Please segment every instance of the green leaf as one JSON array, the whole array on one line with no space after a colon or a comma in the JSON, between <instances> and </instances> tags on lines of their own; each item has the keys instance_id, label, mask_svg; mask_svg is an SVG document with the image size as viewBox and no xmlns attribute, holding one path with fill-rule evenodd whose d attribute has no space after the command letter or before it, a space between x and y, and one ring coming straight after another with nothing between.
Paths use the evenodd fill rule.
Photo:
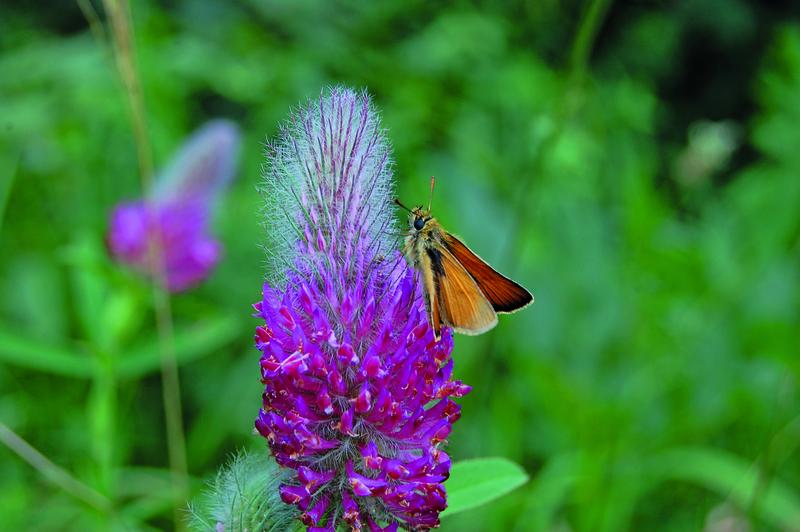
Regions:
<instances>
[{"instance_id":1,"label":"green leaf","mask_svg":"<svg viewBox=\"0 0 800 532\"><path fill-rule=\"evenodd\" d=\"M225 316L219 316L212 318L208 318L192 325L175 331L174 342L175 356L179 365L207 356L236 338L241 332L238 319ZM137 378L160 369L160 351L158 338L152 337L143 344L126 352L118 361L117 372L120 377L129 378Z\"/></svg>"},{"instance_id":2,"label":"green leaf","mask_svg":"<svg viewBox=\"0 0 800 532\"><path fill-rule=\"evenodd\" d=\"M50 345L8 329L0 328L0 361L26 368L69 377L88 378L94 374L94 362L91 358L65 348Z\"/></svg>"},{"instance_id":3,"label":"green leaf","mask_svg":"<svg viewBox=\"0 0 800 532\"><path fill-rule=\"evenodd\" d=\"M4 328L0 328L0 361L26 368L69 377L90 378L94 376L95 360L80 353L58 346L53 346ZM219 316L205 319L189 326L176 330L174 339L175 355L179 365L190 362L211 354L237 337L241 331L238 320L232 317ZM160 358L158 342L154 336L136 347L129 349L123 348L116 367L116 375L122 378L137 378L158 370L160 366Z\"/></svg>"},{"instance_id":4,"label":"green leaf","mask_svg":"<svg viewBox=\"0 0 800 532\"><path fill-rule=\"evenodd\" d=\"M502 496L527 482L529 477L522 467L508 459L497 457L465 460L456 463L452 466L450 479L445 484L448 494L448 508L442 513L442 517L447 516L482 505Z\"/></svg>"},{"instance_id":5,"label":"green leaf","mask_svg":"<svg viewBox=\"0 0 800 532\"><path fill-rule=\"evenodd\" d=\"M775 477L763 477L753 463L730 453L716 449L697 447L674 449L663 453L655 457L652 467L654 472L662 479L671 479L689 482L705 487L723 497L733 501L741 508L749 509L775 528L791 530L800 522L800 499L795 491L783 481Z\"/></svg>"}]
</instances>

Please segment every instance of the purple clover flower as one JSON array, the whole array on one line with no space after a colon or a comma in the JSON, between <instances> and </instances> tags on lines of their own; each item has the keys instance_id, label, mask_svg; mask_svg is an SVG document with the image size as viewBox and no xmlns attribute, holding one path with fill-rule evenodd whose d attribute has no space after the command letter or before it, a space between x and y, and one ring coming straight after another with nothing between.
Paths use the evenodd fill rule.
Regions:
<instances>
[{"instance_id":1,"label":"purple clover flower","mask_svg":"<svg viewBox=\"0 0 800 532\"><path fill-rule=\"evenodd\" d=\"M437 343L426 318L420 284L387 232L395 230L390 202L393 188L388 144L367 94L335 87L294 115L270 151L265 194L270 203L268 225L278 249L272 259L279 276L264 284L262 300L253 306L266 325L257 327L255 339L261 354L263 405L255 424L279 464L295 471L292 481L280 486L281 500L298 507L307 530L332 531L341 525L372 530L424 530L436 527L447 504L443 482L449 477L450 459L442 449L454 423L460 417L460 407L451 399L469 393L470 387L451 379L453 339L448 329Z\"/></svg>"},{"instance_id":2,"label":"purple clover flower","mask_svg":"<svg viewBox=\"0 0 800 532\"><path fill-rule=\"evenodd\" d=\"M158 178L152 193L147 199L118 204L112 212L107 240L109 249L115 259L145 273L153 271L151 261L155 255L155 246L161 245L161 258L167 289L173 292L185 290L205 279L217 264L222 250L221 244L208 234L208 222L217 196L234 175L239 136L237 126L227 121L218 120L207 123L190 138L170 165Z\"/></svg>"}]
</instances>

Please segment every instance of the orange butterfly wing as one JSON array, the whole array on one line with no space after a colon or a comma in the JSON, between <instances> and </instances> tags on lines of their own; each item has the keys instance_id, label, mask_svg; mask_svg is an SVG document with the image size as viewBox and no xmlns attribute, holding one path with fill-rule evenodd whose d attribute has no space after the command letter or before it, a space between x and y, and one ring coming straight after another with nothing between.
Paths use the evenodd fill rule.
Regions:
<instances>
[{"instance_id":1,"label":"orange butterfly wing","mask_svg":"<svg viewBox=\"0 0 800 532\"><path fill-rule=\"evenodd\" d=\"M429 260L435 292L430 294L432 324L438 338L440 326L438 320L463 334L480 334L494 327L497 322L497 317L491 305L473 279L450 252L440 247L429 247L425 251Z\"/></svg>"},{"instance_id":2,"label":"orange butterfly wing","mask_svg":"<svg viewBox=\"0 0 800 532\"><path fill-rule=\"evenodd\" d=\"M452 255L471 276L490 303L495 312L508 313L518 310L533 302L533 295L516 282L500 274L468 248L464 243L449 233L445 233L442 239L445 245Z\"/></svg>"}]
</instances>

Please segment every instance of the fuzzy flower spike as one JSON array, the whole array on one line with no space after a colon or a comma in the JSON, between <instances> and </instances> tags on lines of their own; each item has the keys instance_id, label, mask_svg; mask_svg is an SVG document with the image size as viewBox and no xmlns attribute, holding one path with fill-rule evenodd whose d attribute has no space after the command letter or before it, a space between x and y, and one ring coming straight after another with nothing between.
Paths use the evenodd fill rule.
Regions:
<instances>
[{"instance_id":1,"label":"fuzzy flower spike","mask_svg":"<svg viewBox=\"0 0 800 532\"><path fill-rule=\"evenodd\" d=\"M185 290L200 282L208 276L218 261L221 253L221 245L208 234L208 224L213 206L221 191L234 176L239 138L238 130L234 124L223 120L216 120L206 124L187 141L170 165L158 176L152 192L146 199L118 204L112 213L107 240L111 253L117 260L145 273L151 273L155 246L159 245L167 289L173 292Z\"/></svg>"},{"instance_id":2,"label":"fuzzy flower spike","mask_svg":"<svg viewBox=\"0 0 800 532\"><path fill-rule=\"evenodd\" d=\"M452 379L452 337L448 329L437 343L426 319L421 289L389 233L395 231L391 203L393 187L388 143L367 94L335 87L295 114L283 130L280 140L270 148L265 190L269 231L277 246L273 258L275 276L263 286L263 299L254 306L266 323L255 330L264 390L262 408L255 424L279 464L295 472L280 489L282 501L296 506L307 529L333 531L343 525L355 530L426 530L439 525L439 514L446 506L444 482L449 476L450 460L442 448L461 409L452 399L466 394L471 388Z\"/></svg>"}]
</instances>

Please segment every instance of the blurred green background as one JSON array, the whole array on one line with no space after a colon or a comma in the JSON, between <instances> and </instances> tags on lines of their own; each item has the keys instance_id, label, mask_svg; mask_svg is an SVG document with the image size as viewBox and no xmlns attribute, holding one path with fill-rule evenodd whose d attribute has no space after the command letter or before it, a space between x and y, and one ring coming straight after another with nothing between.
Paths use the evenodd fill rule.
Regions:
<instances>
[{"instance_id":1,"label":"blurred green background","mask_svg":"<svg viewBox=\"0 0 800 532\"><path fill-rule=\"evenodd\" d=\"M187 134L210 117L237 120L244 132L239 176L219 210L214 229L226 246L226 258L205 285L172 299L193 494L237 448L266 449L251 432L261 395L250 305L259 298L265 263L257 187L265 140L294 107L333 82L370 89L393 142L400 198L412 204L427 198L427 176L438 176L433 208L445 227L463 237L478 253L531 289L537 302L484 336L456 338L456 374L474 386L450 440L454 459L498 455L523 463L531 482L496 503L446 519L442 530L601 531L638 530L800 530L800 340L800 7L797 3L730 0L631 2L530 0L522 2L325 1L273 2L135 1L130 10L155 166L165 164ZM0 447L0 527L7 530L166 529L173 527L152 291L145 281L108 260L102 243L113 204L140 195L135 143L102 4L86 2L2 3L0 24L0 420L51 460L113 503L106 513L57 487L4 446Z\"/></svg>"}]
</instances>

